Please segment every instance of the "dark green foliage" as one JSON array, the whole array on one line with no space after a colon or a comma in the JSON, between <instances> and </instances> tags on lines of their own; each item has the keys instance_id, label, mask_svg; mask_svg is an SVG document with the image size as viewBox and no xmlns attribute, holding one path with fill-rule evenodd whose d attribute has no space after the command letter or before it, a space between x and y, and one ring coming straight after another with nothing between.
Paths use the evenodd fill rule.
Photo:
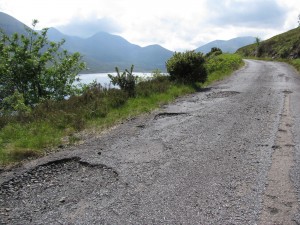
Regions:
<instances>
[{"instance_id":1,"label":"dark green foliage","mask_svg":"<svg viewBox=\"0 0 300 225\"><path fill-rule=\"evenodd\" d=\"M33 106L45 99L62 100L65 96L73 94L75 90L72 84L75 80L78 73L85 68L85 64L81 62L81 55L78 53L70 54L61 48L65 41L62 41L57 43L48 41L47 36L48 29L43 29L40 33L33 31L38 21L34 19L33 24L33 29L26 28L27 35L20 34L15 33L10 37L0 31L0 108L4 108L5 99L17 94L19 100L18 104L24 104L27 106ZM23 103L19 101L23 98ZM16 104L16 102L11 103Z\"/></svg>"},{"instance_id":2,"label":"dark green foliage","mask_svg":"<svg viewBox=\"0 0 300 225\"><path fill-rule=\"evenodd\" d=\"M174 54L166 63L167 70L170 75L171 80L173 80L180 83L188 84L192 84L198 82L204 82L207 78L207 74L206 70L204 66L205 61L202 53L193 51L187 51L183 53L179 52L175 52Z\"/></svg>"},{"instance_id":3,"label":"dark green foliage","mask_svg":"<svg viewBox=\"0 0 300 225\"><path fill-rule=\"evenodd\" d=\"M130 97L134 97L135 95L135 89L137 80L137 76L134 75L133 72L134 65L132 65L130 70L129 72L126 68L125 71L122 73L121 74L118 67L115 68L117 75L115 76L108 74L109 78L111 79L111 83L114 85L118 85L121 89L122 90L126 92L129 96Z\"/></svg>"},{"instance_id":4,"label":"dark green foliage","mask_svg":"<svg viewBox=\"0 0 300 225\"><path fill-rule=\"evenodd\" d=\"M207 56L205 57L215 56L219 55L223 53L221 49L216 47L211 48L211 51L205 55Z\"/></svg>"}]
</instances>

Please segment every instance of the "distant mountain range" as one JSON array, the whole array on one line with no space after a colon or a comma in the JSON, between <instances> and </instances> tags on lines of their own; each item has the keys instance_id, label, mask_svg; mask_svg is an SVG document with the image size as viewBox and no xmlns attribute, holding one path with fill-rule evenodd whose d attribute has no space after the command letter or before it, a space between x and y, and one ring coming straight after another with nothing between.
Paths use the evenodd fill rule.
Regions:
<instances>
[{"instance_id":1,"label":"distant mountain range","mask_svg":"<svg viewBox=\"0 0 300 225\"><path fill-rule=\"evenodd\" d=\"M208 43L200 47L195 50L197 52L207 53L211 51L211 48L216 47L220 48L223 52L232 53L236 52L237 50L238 49L242 47L247 45L252 44L256 41L256 38L255 37L247 36L245 37L239 37L228 40L227 41L223 40L216 40Z\"/></svg>"},{"instance_id":2,"label":"distant mountain range","mask_svg":"<svg viewBox=\"0 0 300 225\"><path fill-rule=\"evenodd\" d=\"M132 64L135 65L135 71L151 71L155 69L165 70L165 63L173 54L173 52L158 45L153 45L142 47L131 43L119 36L103 32L99 32L91 37L85 39L77 37L64 35L53 27L48 32L48 36L50 40L57 41L63 39L67 40L63 47L71 52L79 51L84 56L84 60L88 62L88 66L93 73L93 71L110 72L117 66L122 69L129 68Z\"/></svg>"},{"instance_id":3,"label":"distant mountain range","mask_svg":"<svg viewBox=\"0 0 300 225\"><path fill-rule=\"evenodd\" d=\"M166 72L165 62L175 53L158 45L151 45L144 47L139 46L131 43L119 36L103 32L99 32L88 38L81 38L74 36L69 36L62 33L53 27L48 30L48 38L52 41L59 41L64 38L66 41L62 47L70 52L79 52L83 55L83 59L87 64L89 70L84 72L90 73L101 72L113 72L115 67L117 66L121 69L129 68L133 64L135 67L134 71L143 72L149 72L158 69ZM194 51L206 53L210 51L212 47L217 47L221 48L223 52L228 52L233 53L239 48L246 45L254 43L255 39L254 37L240 37L226 41L214 41L198 48ZM0 28L9 35L16 32L25 34L24 24L11 16L4 13L0 12Z\"/></svg>"},{"instance_id":4,"label":"distant mountain range","mask_svg":"<svg viewBox=\"0 0 300 225\"><path fill-rule=\"evenodd\" d=\"M48 31L48 38L52 41L59 41L64 38L66 41L62 47L70 52L79 52L83 55L83 59L87 64L89 69L87 72L91 73L96 72L114 72L114 68L117 66L121 69L130 68L132 64L135 66L133 70L141 72L149 72L158 69L165 71L165 63L173 54L173 52L158 45L153 45L142 47L131 43L119 36L103 32L99 32L88 38L80 38L78 37L65 35L54 28L50 28ZM4 13L0 12L0 28L6 33L10 35L15 32L25 34L24 24L16 19Z\"/></svg>"}]
</instances>

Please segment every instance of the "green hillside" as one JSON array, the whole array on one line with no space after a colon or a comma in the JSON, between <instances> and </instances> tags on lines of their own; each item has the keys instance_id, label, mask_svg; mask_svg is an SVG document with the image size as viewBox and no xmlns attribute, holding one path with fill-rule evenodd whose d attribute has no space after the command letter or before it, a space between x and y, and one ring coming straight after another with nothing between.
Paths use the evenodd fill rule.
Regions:
<instances>
[{"instance_id":1,"label":"green hillside","mask_svg":"<svg viewBox=\"0 0 300 225\"><path fill-rule=\"evenodd\" d=\"M263 41L259 43L252 44L241 48L236 51L243 56L248 57L265 57L277 59L279 58L288 59L293 59L300 58L300 27L298 27L289 31L275 36L267 40Z\"/></svg>"}]
</instances>

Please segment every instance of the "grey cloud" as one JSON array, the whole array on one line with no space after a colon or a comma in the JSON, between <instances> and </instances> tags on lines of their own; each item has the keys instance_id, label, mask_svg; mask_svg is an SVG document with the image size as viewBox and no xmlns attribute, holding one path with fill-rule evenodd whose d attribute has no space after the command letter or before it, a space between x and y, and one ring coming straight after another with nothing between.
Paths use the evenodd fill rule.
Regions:
<instances>
[{"instance_id":1,"label":"grey cloud","mask_svg":"<svg viewBox=\"0 0 300 225\"><path fill-rule=\"evenodd\" d=\"M288 13L286 9L280 7L275 0L255 0L244 2L246 1L240 2L242 1L231 0L233 1L227 1L227 3L224 1L209 1L209 8L213 13L213 18L210 18L210 22L216 25L230 26L228 25L236 26L266 28L277 28L282 27L286 18Z\"/></svg>"},{"instance_id":2,"label":"grey cloud","mask_svg":"<svg viewBox=\"0 0 300 225\"><path fill-rule=\"evenodd\" d=\"M58 27L59 30L66 34L71 35L82 37L88 37L93 35L98 32L102 31L110 33L117 33L121 31L121 29L119 25L111 19L107 18L95 19L91 18L87 20L73 19L69 24L62 26Z\"/></svg>"}]
</instances>

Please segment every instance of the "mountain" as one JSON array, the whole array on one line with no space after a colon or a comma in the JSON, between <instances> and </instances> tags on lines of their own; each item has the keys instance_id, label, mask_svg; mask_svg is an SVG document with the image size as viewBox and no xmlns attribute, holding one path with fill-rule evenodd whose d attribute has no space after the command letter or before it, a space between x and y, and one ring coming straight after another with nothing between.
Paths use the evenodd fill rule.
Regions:
<instances>
[{"instance_id":1,"label":"mountain","mask_svg":"<svg viewBox=\"0 0 300 225\"><path fill-rule=\"evenodd\" d=\"M244 46L254 43L256 39L255 37L247 36L245 37L239 37L228 40L216 40L208 43L194 50L197 52L201 52L205 54L211 51L211 48L216 47L220 48L223 52L233 53L237 51L236 50Z\"/></svg>"},{"instance_id":2,"label":"mountain","mask_svg":"<svg viewBox=\"0 0 300 225\"><path fill-rule=\"evenodd\" d=\"M300 58L300 27L293 29L283 33L275 36L267 40L261 42L246 46L237 50L237 54L238 53L244 56L268 57L273 58Z\"/></svg>"},{"instance_id":3,"label":"mountain","mask_svg":"<svg viewBox=\"0 0 300 225\"><path fill-rule=\"evenodd\" d=\"M135 70L142 71L142 72L151 71L155 69L159 69L165 72L165 63L174 53L158 45L153 45L142 47L131 43L120 36L114 35L104 32L99 32L92 36L85 39L77 37L64 35L54 28L50 28L48 34L49 39L56 41L63 39L67 40L63 47L71 52L78 51L84 56L85 61L89 62L88 66L93 73L93 71L110 72L115 70L113 69L117 66L121 69L130 68L132 64L135 65Z\"/></svg>"},{"instance_id":4,"label":"mountain","mask_svg":"<svg viewBox=\"0 0 300 225\"><path fill-rule=\"evenodd\" d=\"M50 28L47 33L49 40L57 42L65 38L66 42L62 47L70 52L79 52L83 55L83 59L87 64L89 70L84 72L92 73L97 72L114 72L116 66L123 70L126 68L130 68L132 64L135 66L135 71L144 72L148 72L157 69L159 69L166 72L165 63L173 54L173 52L158 45L153 45L142 47L131 43L122 37L117 35L113 35L105 32L99 32L88 38L82 38L66 35L54 28ZM12 17L4 13L0 13L0 28L10 35L16 32L21 33L25 33L24 24Z\"/></svg>"},{"instance_id":5,"label":"mountain","mask_svg":"<svg viewBox=\"0 0 300 225\"><path fill-rule=\"evenodd\" d=\"M9 15L2 12L0 12L0 29L1 29L8 35L13 35L11 34L16 33L25 34L26 33L25 29L25 25L24 24L13 17Z\"/></svg>"}]
</instances>

